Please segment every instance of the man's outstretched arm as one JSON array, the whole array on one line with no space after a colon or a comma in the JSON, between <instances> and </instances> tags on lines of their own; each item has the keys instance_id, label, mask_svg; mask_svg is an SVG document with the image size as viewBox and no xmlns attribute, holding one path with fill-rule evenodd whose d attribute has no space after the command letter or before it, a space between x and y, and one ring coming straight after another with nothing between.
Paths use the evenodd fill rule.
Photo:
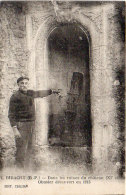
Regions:
<instances>
[{"instance_id":1,"label":"man's outstretched arm","mask_svg":"<svg viewBox=\"0 0 126 195\"><path fill-rule=\"evenodd\" d=\"M58 90L54 90L51 89L47 90L39 90L35 91L31 90L28 91L28 95L33 96L35 98L42 98L52 94L58 94L61 92Z\"/></svg>"}]
</instances>

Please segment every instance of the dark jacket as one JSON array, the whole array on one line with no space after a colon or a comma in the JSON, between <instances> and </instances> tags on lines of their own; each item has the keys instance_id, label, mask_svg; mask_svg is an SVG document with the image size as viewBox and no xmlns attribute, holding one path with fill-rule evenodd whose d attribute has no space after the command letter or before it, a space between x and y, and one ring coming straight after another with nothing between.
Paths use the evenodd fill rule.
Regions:
<instances>
[{"instance_id":1,"label":"dark jacket","mask_svg":"<svg viewBox=\"0 0 126 195\"><path fill-rule=\"evenodd\" d=\"M10 121L10 123L12 127L17 125L17 122L30 121L34 121L35 119L35 109L34 98L42 97L40 98L42 98L52 94L52 90L41 90L37 91L29 90L26 92L24 92L19 90L13 94L10 99L9 110L8 116Z\"/></svg>"}]
</instances>

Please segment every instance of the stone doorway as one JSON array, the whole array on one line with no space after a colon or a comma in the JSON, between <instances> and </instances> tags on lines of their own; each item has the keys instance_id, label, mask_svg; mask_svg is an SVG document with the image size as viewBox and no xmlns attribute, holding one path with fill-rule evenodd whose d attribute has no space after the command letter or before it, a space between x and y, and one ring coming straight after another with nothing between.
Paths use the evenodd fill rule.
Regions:
<instances>
[{"instance_id":1,"label":"stone doorway","mask_svg":"<svg viewBox=\"0 0 126 195\"><path fill-rule=\"evenodd\" d=\"M79 25L75 24L62 24L56 27L50 34L48 41L48 49L49 79L52 87L56 88L61 89L61 96L59 97L52 95L49 100L49 126L48 137L50 145L59 145L73 147L85 147L83 146L91 147L92 143L91 125L90 106L90 86L89 63L89 51L90 49L88 37L84 31Z\"/></svg>"}]
</instances>

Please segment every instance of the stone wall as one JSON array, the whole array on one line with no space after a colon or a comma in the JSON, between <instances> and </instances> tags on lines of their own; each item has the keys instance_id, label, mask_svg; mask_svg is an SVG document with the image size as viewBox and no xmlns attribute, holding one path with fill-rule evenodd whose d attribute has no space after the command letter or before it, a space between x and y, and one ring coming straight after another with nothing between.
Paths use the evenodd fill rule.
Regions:
<instances>
[{"instance_id":1,"label":"stone wall","mask_svg":"<svg viewBox=\"0 0 126 195\"><path fill-rule=\"evenodd\" d=\"M1 149L2 161L3 165L12 164L14 160L14 153L15 149L14 138L12 130L7 116L8 116L8 111L9 99L12 94L13 91L17 90L17 86L16 81L19 76L25 74L27 74L27 62L29 53L28 52L26 45L26 28L25 13L23 9L22 3L1 3L0 8L0 27L1 25L0 36L1 53L0 60L1 74L0 93L1 93L0 97L1 103L0 102L1 108L0 117L1 121L0 123L1 129L0 127L1 137Z\"/></svg>"},{"instance_id":2,"label":"stone wall","mask_svg":"<svg viewBox=\"0 0 126 195\"><path fill-rule=\"evenodd\" d=\"M116 111L114 115L115 121L114 119L114 124L115 125L111 124L113 128L114 125L114 130L113 135L114 139L114 143L111 143L109 148L108 149L108 154L109 158L113 163L114 164L119 164L119 162L124 165L124 152L125 154L124 141L125 137L124 124L125 119L124 114L124 80L125 64L124 43L124 7L122 10L121 4L117 3L114 8L113 12L108 12L108 25L109 27L107 33L108 31L108 40L107 55L107 59L108 67L111 67L111 71L112 73L111 77L113 78L112 92L112 96L116 103L116 108L115 106Z\"/></svg>"},{"instance_id":3,"label":"stone wall","mask_svg":"<svg viewBox=\"0 0 126 195\"><path fill-rule=\"evenodd\" d=\"M124 30L123 26L124 16L123 3L110 2L104 3L106 2L60 2L56 3L46 2L8 3L1 3L0 14L1 36L0 43L1 57L0 55L1 73L1 91L0 96L1 104L1 111L0 115L1 121L1 139L2 149L1 154L4 161L4 166L7 162L7 159L13 158L14 150L14 140L11 128L7 117L9 97L16 88L16 81L19 76L27 73L31 80L31 87L35 89L47 88L51 87L47 79L49 72L47 41L50 34L57 25L64 23L77 23L82 27L89 40L90 46L90 62L89 66L90 70L90 87L92 130L92 157L94 169L99 167L100 171L110 171L114 166L114 172L117 164L124 162L122 153L124 152L124 75ZM45 100L36 100L36 117L37 115L35 135L36 135L35 145L39 145L48 144L47 140L48 128L47 124L48 106L48 102ZM45 108L45 112L43 113L43 108ZM44 125L43 127L43 121L46 121Z\"/></svg>"}]
</instances>

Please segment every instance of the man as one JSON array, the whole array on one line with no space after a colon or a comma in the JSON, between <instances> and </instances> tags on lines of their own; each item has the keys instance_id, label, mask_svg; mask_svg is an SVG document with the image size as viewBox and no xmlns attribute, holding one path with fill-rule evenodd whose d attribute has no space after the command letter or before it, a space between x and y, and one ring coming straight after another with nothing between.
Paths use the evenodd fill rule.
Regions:
<instances>
[{"instance_id":1,"label":"man","mask_svg":"<svg viewBox=\"0 0 126 195\"><path fill-rule=\"evenodd\" d=\"M32 141L32 135L34 127L35 117L35 109L34 98L42 98L52 94L53 93L59 94L59 91L53 90L40 90L38 91L28 90L28 86L29 78L27 77L21 77L19 78L18 78L17 82L19 89L19 90L12 95L10 99L9 110L8 116L10 121L11 126L12 126L15 138L16 144L16 160L17 166L24 166L24 163L29 152L29 149L31 149Z\"/></svg>"}]
</instances>

